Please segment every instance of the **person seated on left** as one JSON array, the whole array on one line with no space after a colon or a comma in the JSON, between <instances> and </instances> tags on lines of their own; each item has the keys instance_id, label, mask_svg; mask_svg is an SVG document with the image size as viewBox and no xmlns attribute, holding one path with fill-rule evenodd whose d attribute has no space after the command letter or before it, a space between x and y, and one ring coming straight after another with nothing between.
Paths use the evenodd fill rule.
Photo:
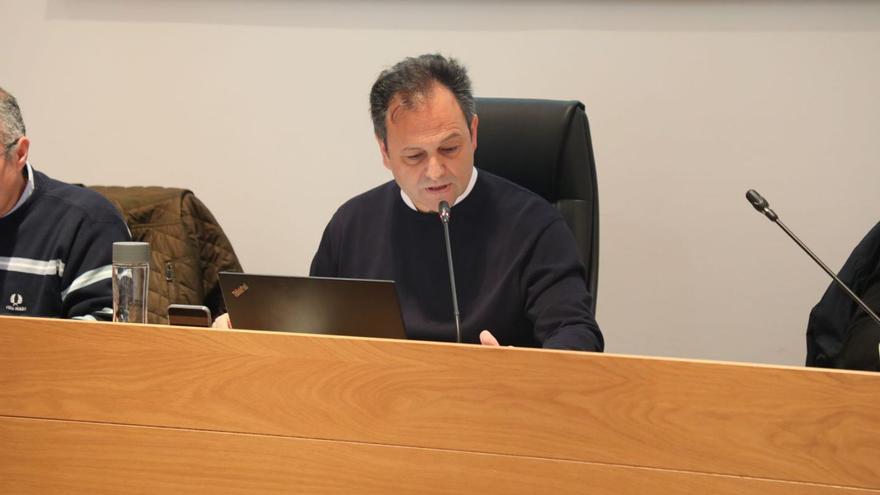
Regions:
<instances>
[{"instance_id":1,"label":"person seated on left","mask_svg":"<svg viewBox=\"0 0 880 495\"><path fill-rule=\"evenodd\" d=\"M131 237L123 218L111 203L98 193L86 188L57 181L35 170L28 162L29 141L17 100L0 87L0 315L55 317L82 319L109 319L112 315L111 265L113 242L130 241Z\"/></svg>"}]
</instances>

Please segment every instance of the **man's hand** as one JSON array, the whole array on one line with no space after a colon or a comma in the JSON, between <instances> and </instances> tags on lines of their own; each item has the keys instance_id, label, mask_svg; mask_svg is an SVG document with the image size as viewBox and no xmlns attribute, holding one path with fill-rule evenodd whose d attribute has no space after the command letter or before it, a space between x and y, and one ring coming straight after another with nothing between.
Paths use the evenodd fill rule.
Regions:
<instances>
[{"instance_id":1,"label":"man's hand","mask_svg":"<svg viewBox=\"0 0 880 495\"><path fill-rule=\"evenodd\" d=\"M229 319L228 313L224 313L216 318L211 326L216 329L231 329L232 327L231 323Z\"/></svg>"},{"instance_id":2,"label":"man's hand","mask_svg":"<svg viewBox=\"0 0 880 495\"><path fill-rule=\"evenodd\" d=\"M493 346L501 346L497 339L493 336L491 332L487 330L483 330L480 334L480 342L482 345Z\"/></svg>"}]
</instances>

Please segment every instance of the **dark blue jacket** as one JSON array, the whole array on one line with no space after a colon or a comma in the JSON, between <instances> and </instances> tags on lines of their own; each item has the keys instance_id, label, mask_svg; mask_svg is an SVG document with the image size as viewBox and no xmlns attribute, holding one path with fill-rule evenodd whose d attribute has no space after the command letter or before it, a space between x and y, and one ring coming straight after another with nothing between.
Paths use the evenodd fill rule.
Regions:
<instances>
[{"instance_id":1,"label":"dark blue jacket","mask_svg":"<svg viewBox=\"0 0 880 495\"><path fill-rule=\"evenodd\" d=\"M112 293L110 276L113 242L130 240L129 232L120 214L104 197L92 190L60 182L34 170L35 189L30 197L17 209L0 220L0 315L76 318L89 318L112 315Z\"/></svg>"},{"instance_id":2,"label":"dark blue jacket","mask_svg":"<svg viewBox=\"0 0 880 495\"><path fill-rule=\"evenodd\" d=\"M877 351L880 340L880 326L857 304L832 282L819 303L811 311L807 332L807 366L880 371L880 356ZM877 223L868 233L851 254L837 276L876 313L880 312L880 223Z\"/></svg>"}]
</instances>

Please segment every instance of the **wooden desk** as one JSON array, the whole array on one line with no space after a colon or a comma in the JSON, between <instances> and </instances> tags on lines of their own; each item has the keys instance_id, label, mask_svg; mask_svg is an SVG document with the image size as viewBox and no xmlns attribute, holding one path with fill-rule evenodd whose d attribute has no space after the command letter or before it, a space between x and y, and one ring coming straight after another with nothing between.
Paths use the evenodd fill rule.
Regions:
<instances>
[{"instance_id":1,"label":"wooden desk","mask_svg":"<svg viewBox=\"0 0 880 495\"><path fill-rule=\"evenodd\" d=\"M0 317L0 493L210 493L214 494L315 493L646 494L879 494L880 486L880 374L551 351L238 331L227 331Z\"/></svg>"}]
</instances>

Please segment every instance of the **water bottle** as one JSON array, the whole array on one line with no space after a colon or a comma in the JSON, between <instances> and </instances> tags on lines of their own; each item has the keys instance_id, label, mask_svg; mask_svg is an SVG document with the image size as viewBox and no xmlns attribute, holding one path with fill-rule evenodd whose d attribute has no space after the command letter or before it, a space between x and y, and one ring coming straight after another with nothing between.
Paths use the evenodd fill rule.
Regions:
<instances>
[{"instance_id":1,"label":"water bottle","mask_svg":"<svg viewBox=\"0 0 880 495\"><path fill-rule=\"evenodd\" d=\"M147 306L149 271L150 247L148 243L140 242L114 242L112 253L113 322L129 323L147 323Z\"/></svg>"}]
</instances>

